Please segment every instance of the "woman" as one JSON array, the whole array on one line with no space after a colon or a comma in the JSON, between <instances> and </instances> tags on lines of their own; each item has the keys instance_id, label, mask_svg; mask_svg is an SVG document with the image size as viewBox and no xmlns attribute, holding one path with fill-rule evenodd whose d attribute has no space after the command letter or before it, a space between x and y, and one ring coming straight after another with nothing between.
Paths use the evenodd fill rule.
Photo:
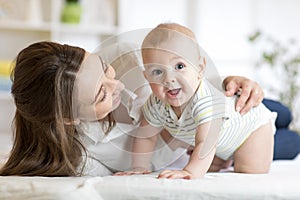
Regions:
<instances>
[{"instance_id":1,"label":"woman","mask_svg":"<svg viewBox=\"0 0 300 200\"><path fill-rule=\"evenodd\" d=\"M14 121L14 144L9 158L0 171L0 175L49 176L107 175L119 170L126 170L126 154L131 154L125 150L130 149L130 137L127 133L134 129L133 124L126 125L126 116L128 121L132 121L131 116L121 114L128 112L129 108L125 109L117 105L121 102L120 95L125 87L119 80L115 80L115 70L95 54L90 54L81 48L50 42L39 42L28 46L18 54L12 76L13 83L12 92L16 106L16 111ZM225 82L225 88L230 89L230 96L241 87L243 91L240 103L247 102L245 109L254 106L262 100L262 91L256 83L241 77L228 77ZM162 163L163 156L159 155L159 160L155 170L170 163ZM126 92L126 96L133 96L130 92ZM166 151L163 147L158 151Z\"/></svg>"}]
</instances>

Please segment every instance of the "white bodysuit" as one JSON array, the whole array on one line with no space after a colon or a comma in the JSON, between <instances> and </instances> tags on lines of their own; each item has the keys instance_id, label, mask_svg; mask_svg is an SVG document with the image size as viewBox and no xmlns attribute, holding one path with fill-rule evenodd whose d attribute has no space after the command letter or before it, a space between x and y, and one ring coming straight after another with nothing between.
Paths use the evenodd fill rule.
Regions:
<instances>
[{"instance_id":1,"label":"white bodysuit","mask_svg":"<svg viewBox=\"0 0 300 200\"><path fill-rule=\"evenodd\" d=\"M207 80L203 79L198 89L183 111L179 119L177 117L171 106L162 102L153 95L150 96L143 108L144 115L149 124L155 127L162 127L166 129L175 137L189 144L194 145L195 136L197 127L202 124L211 120L220 118L224 120L221 126L221 131L217 143L216 155L225 160L229 159L233 154L243 143L249 136L250 134L261 126L271 121L274 124L277 114L270 111L262 104L250 110L249 112L242 116L235 109L235 105L237 96L231 97L227 97L222 93L211 85ZM275 125L274 127L274 134L275 132Z\"/></svg>"}]
</instances>

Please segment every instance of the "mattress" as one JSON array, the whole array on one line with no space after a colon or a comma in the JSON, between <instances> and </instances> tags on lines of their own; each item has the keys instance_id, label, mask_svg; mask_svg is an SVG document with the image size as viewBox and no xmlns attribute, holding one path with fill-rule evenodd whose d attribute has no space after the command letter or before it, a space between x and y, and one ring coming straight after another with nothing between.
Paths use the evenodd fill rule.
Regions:
<instances>
[{"instance_id":1,"label":"mattress","mask_svg":"<svg viewBox=\"0 0 300 200\"><path fill-rule=\"evenodd\" d=\"M20 177L15 176L7 177L0 177L0 200L22 200L37 199L41 200L46 199L70 199L74 200L79 199L104 200L108 199L117 200L133 200L137 199L150 200L168 200L166 199L179 200L220 199L224 200L259 199L269 200L270 199L300 200L300 155L294 160L273 161L269 174L245 174L233 173L229 171L214 173L207 173L202 179L188 180L178 179L174 180L164 179L157 179L157 173L153 173L148 175L140 175L117 177L119 176L91 177Z\"/></svg>"}]
</instances>

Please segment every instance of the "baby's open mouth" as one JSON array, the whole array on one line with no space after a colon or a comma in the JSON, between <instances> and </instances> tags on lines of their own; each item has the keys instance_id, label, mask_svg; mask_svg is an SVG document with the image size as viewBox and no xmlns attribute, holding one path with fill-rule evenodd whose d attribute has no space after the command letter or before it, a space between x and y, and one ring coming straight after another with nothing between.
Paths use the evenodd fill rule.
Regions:
<instances>
[{"instance_id":1,"label":"baby's open mouth","mask_svg":"<svg viewBox=\"0 0 300 200\"><path fill-rule=\"evenodd\" d=\"M171 90L170 90L167 92L169 96L174 97L176 97L179 93L181 90L182 89L173 89Z\"/></svg>"}]
</instances>

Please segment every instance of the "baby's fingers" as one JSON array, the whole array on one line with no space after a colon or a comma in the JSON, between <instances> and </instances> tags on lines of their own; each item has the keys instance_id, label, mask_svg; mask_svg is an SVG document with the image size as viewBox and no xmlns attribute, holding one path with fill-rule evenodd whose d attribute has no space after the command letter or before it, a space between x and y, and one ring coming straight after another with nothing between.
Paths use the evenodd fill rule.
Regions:
<instances>
[{"instance_id":1,"label":"baby's fingers","mask_svg":"<svg viewBox=\"0 0 300 200\"><path fill-rule=\"evenodd\" d=\"M172 175L172 171L170 170L165 170L161 172L158 176L159 180L161 178L168 178Z\"/></svg>"}]
</instances>

